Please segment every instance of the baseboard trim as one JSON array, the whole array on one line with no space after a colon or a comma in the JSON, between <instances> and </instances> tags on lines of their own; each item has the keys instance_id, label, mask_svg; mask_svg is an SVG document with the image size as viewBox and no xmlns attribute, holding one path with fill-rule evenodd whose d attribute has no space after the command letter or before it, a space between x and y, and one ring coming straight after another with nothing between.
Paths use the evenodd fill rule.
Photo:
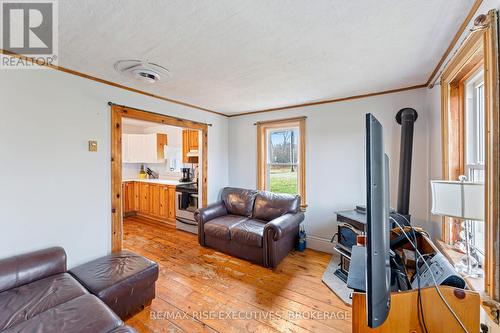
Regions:
<instances>
[{"instance_id":1,"label":"baseboard trim","mask_svg":"<svg viewBox=\"0 0 500 333\"><path fill-rule=\"evenodd\" d=\"M330 241L330 239L319 237L317 236L307 235L306 239L307 243L307 248L322 252L329 253L333 253L333 245Z\"/></svg>"}]
</instances>

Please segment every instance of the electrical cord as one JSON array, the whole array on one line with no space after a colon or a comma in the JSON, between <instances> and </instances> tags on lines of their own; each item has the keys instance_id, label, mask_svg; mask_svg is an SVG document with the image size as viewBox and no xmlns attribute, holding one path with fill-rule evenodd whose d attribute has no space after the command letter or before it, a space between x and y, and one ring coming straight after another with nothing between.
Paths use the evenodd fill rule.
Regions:
<instances>
[{"instance_id":1,"label":"electrical cord","mask_svg":"<svg viewBox=\"0 0 500 333\"><path fill-rule=\"evenodd\" d=\"M418 264L418 262L420 258L416 256L416 260L415 263L416 267L417 291L417 310L418 320L424 330L424 333L428 333L428 331L425 320L425 314L424 316L422 297L421 293L420 276L420 268ZM417 236L414 228L411 228L414 241L414 243L418 245ZM399 213L396 212L394 213L401 217L406 221L409 226L410 224L407 218L403 215Z\"/></svg>"},{"instance_id":2,"label":"electrical cord","mask_svg":"<svg viewBox=\"0 0 500 333\"><path fill-rule=\"evenodd\" d=\"M417 295L418 313L418 317L419 321L424 329L424 333L428 333L428 330L426 325L424 313L423 309L423 305L421 292L420 277L420 269L418 263L418 262L420 258L417 257L415 262L416 266L417 290ZM417 241L417 237L414 228L411 228L412 230L414 242L418 245Z\"/></svg>"},{"instance_id":3,"label":"electrical cord","mask_svg":"<svg viewBox=\"0 0 500 333\"><path fill-rule=\"evenodd\" d=\"M421 258L423 262L426 266L429 271L433 281L436 290L439 296L450 312L459 324L465 333L469 333L464 325L453 310L449 303L445 299L441 292L429 265L414 243L411 240L402 226L398 222L397 220L392 217L389 218L399 227L403 233L415 250L415 251L419 258ZM406 217L402 216L406 219L407 221ZM410 226L410 228L414 228Z\"/></svg>"}]
</instances>

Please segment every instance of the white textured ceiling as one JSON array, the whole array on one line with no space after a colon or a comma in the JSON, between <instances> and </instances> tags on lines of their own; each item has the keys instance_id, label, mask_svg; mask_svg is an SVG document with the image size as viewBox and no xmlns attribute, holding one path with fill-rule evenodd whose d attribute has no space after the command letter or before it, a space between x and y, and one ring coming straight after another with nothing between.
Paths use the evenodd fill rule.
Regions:
<instances>
[{"instance_id":1,"label":"white textured ceiling","mask_svg":"<svg viewBox=\"0 0 500 333\"><path fill-rule=\"evenodd\" d=\"M233 0L180 0L176 1L154 0L61 0L59 4L59 65L97 77L129 86L168 98L229 114L277 107L393 89L425 83L473 4L473 0ZM169 69L173 76L170 80L153 85L144 84L124 77L114 71L113 64L119 59L141 59L157 63Z\"/></svg>"}]
</instances>

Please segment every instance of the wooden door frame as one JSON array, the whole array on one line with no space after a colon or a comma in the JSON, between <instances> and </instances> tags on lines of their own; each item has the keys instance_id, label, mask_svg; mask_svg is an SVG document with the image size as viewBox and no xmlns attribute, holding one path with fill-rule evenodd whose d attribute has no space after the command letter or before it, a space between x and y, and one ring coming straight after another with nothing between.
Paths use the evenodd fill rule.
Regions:
<instances>
[{"instance_id":1,"label":"wooden door frame","mask_svg":"<svg viewBox=\"0 0 500 333\"><path fill-rule=\"evenodd\" d=\"M202 206L207 206L208 156L208 124L201 123L147 111L125 106L108 103L111 107L111 207L112 205L111 214L112 220L111 233L112 252L122 251L123 235L122 196L122 124L123 118L129 118L189 129L202 131L202 176L201 180L202 196Z\"/></svg>"},{"instance_id":2,"label":"wooden door frame","mask_svg":"<svg viewBox=\"0 0 500 333\"><path fill-rule=\"evenodd\" d=\"M452 118L457 116L452 113L463 113L463 103L453 101L454 88L459 100L463 98L459 83L473 71L482 67L484 71L485 146L485 247L486 251L485 260L485 291L487 295L495 300L499 299L498 285L499 275L496 261L499 256L497 245L499 238L500 159L499 147L500 139L499 107L498 60L497 20L497 12L492 10L487 13L486 20L469 35L443 72L441 80L441 123L442 145L442 178L446 180L454 177L456 172L463 168L463 157L460 152L455 152L454 156L450 155L454 149L459 149L464 140L463 138L458 138L458 142L450 142L450 132L460 127L460 121L456 122L453 128L449 127ZM449 229L448 223L443 223L442 233L446 242ZM479 56L481 63L477 60Z\"/></svg>"}]
</instances>

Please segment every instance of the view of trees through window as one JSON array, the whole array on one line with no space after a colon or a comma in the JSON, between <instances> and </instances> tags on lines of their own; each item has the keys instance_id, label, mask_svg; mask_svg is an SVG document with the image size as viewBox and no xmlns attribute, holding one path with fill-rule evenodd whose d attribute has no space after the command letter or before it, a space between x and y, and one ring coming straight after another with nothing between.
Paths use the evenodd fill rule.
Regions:
<instances>
[{"instance_id":1,"label":"view of trees through window","mask_svg":"<svg viewBox=\"0 0 500 333\"><path fill-rule=\"evenodd\" d=\"M280 193L298 194L298 178L299 158L298 154L299 128L288 128L286 129L277 129L269 130L267 137L268 141L268 175L267 173L269 191Z\"/></svg>"}]
</instances>

